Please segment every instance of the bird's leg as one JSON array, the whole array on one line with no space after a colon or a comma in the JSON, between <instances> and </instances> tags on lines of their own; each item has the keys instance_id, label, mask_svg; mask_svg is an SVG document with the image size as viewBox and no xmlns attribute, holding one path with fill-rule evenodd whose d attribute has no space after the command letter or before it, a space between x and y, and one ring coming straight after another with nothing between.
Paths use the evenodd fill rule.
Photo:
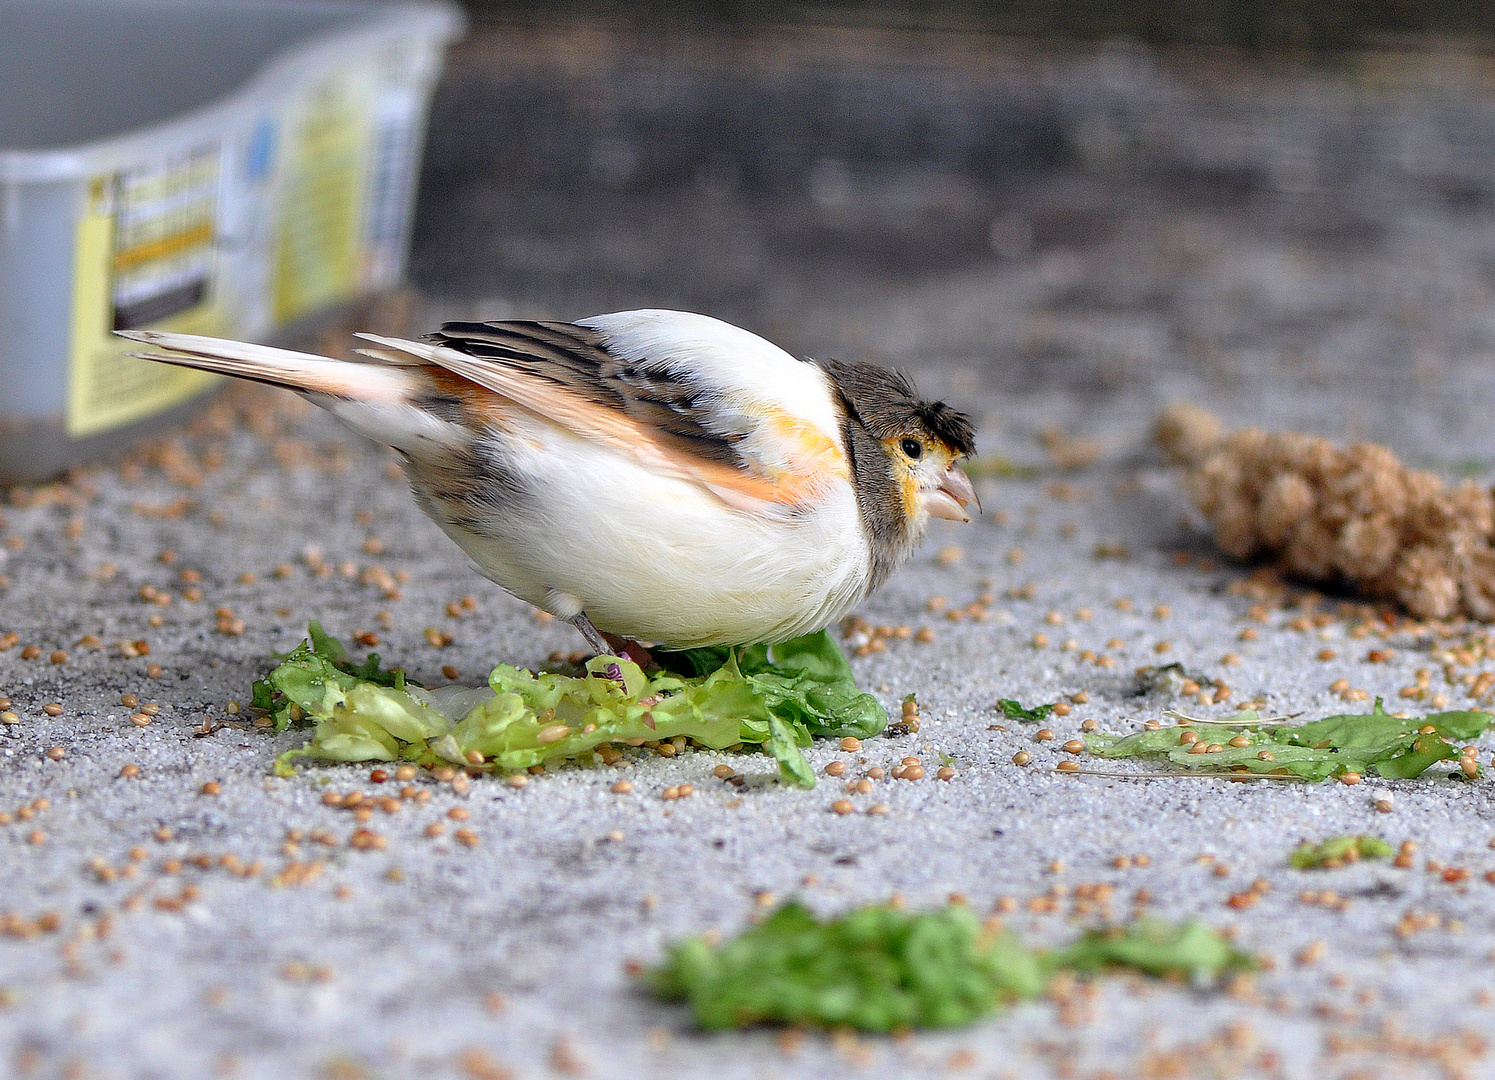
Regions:
<instances>
[{"instance_id":1,"label":"bird's leg","mask_svg":"<svg viewBox=\"0 0 1495 1080\"><path fill-rule=\"evenodd\" d=\"M612 655L612 650L603 636L582 611L577 613L570 621L584 637L595 655Z\"/></svg>"}]
</instances>

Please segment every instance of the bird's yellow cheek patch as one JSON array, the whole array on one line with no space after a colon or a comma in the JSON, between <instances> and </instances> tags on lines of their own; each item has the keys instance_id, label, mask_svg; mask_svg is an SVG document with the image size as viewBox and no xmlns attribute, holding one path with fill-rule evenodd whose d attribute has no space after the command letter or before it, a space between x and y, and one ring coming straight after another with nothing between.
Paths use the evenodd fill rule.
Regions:
<instances>
[{"instance_id":1,"label":"bird's yellow cheek patch","mask_svg":"<svg viewBox=\"0 0 1495 1080\"><path fill-rule=\"evenodd\" d=\"M881 441L884 449L893 465L893 470L898 483L905 516L909 521L916 519L922 507L922 499L919 482L914 470L908 466L900 448L901 439L894 438Z\"/></svg>"}]
</instances>

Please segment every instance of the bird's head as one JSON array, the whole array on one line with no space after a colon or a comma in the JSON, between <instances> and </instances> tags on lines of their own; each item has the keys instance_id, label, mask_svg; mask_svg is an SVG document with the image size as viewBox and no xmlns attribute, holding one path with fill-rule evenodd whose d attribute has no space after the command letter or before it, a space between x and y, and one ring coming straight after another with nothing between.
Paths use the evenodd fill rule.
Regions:
<instances>
[{"instance_id":1,"label":"bird's head","mask_svg":"<svg viewBox=\"0 0 1495 1080\"><path fill-rule=\"evenodd\" d=\"M973 427L968 417L943 403L920 400L908 379L896 372L871 364L830 361L821 363L838 391L847 420L846 435L864 518L895 559L906 554L932 517L968 522L980 508L973 486L959 464L975 451Z\"/></svg>"}]
</instances>

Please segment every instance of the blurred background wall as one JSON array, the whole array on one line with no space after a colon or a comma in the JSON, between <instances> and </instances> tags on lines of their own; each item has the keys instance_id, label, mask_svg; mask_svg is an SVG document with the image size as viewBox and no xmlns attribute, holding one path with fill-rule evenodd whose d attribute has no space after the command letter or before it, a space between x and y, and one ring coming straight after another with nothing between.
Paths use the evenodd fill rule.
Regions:
<instances>
[{"instance_id":1,"label":"blurred background wall","mask_svg":"<svg viewBox=\"0 0 1495 1080\"><path fill-rule=\"evenodd\" d=\"M570 317L642 305L696 308L746 325L803 354L854 355L910 369L934 392L1009 402L993 438L1026 445L1028 412L1128 444L1162 401L1191 397L1240 421L1380 439L1429 463L1454 463L1495 452L1479 402L1495 397L1495 9L1476 3L973 3L909 4L508 3L468 0L474 31L456 51L436 99L418 214L411 276L442 314Z\"/></svg>"}]
</instances>

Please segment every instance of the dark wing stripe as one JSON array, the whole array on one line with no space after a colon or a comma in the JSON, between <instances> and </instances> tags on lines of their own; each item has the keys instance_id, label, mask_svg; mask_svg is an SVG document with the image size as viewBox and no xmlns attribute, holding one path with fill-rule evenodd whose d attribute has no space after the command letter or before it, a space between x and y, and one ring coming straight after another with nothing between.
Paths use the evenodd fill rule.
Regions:
<instances>
[{"instance_id":1,"label":"dark wing stripe","mask_svg":"<svg viewBox=\"0 0 1495 1080\"><path fill-rule=\"evenodd\" d=\"M734 448L742 434L722 431L710 394L680 370L619 360L607 352L597 331L565 323L517 322L447 323L428 339L474 357L491 361L555 383L593 403L618 410L633 419L673 436L683 450L697 457L742 468L747 464Z\"/></svg>"}]
</instances>

